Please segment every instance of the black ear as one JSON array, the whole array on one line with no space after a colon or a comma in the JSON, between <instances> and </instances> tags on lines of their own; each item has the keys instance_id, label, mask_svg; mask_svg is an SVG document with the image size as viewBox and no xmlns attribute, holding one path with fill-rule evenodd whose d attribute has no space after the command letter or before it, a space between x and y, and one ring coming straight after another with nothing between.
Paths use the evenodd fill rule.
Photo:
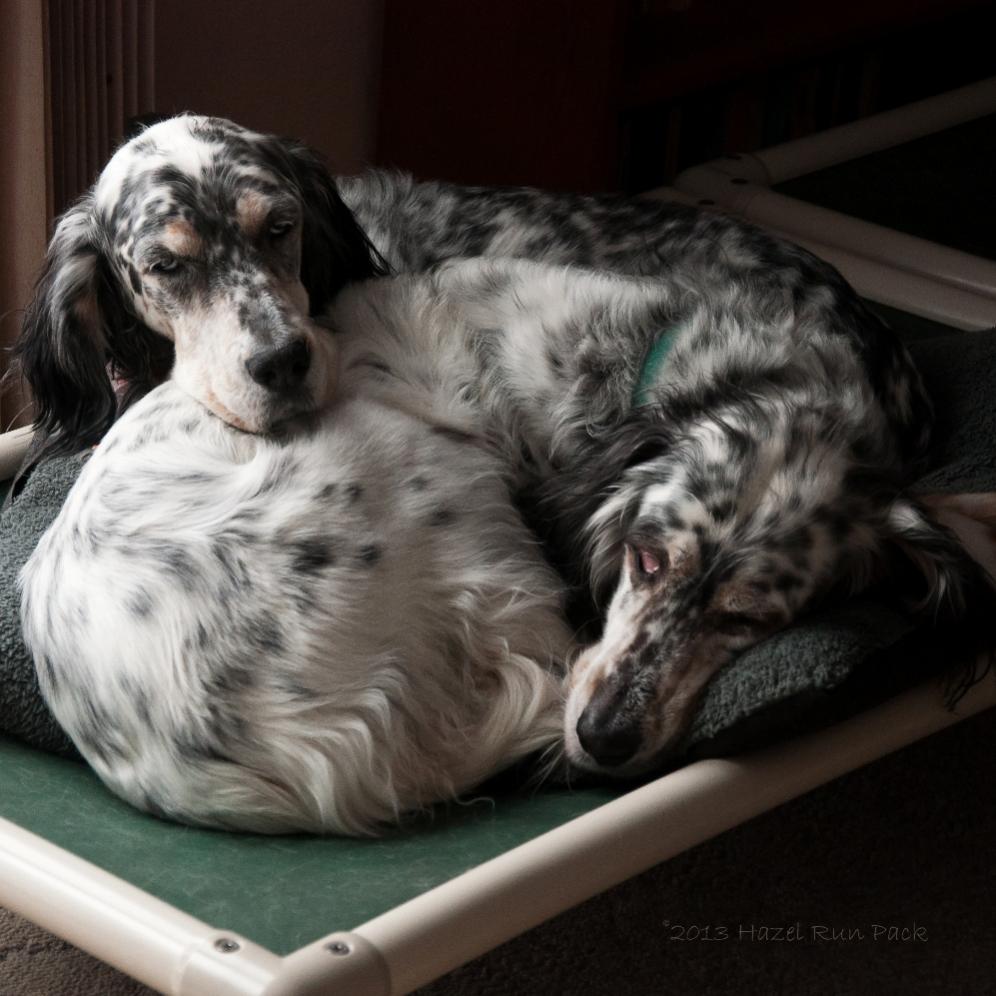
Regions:
<instances>
[{"instance_id":1,"label":"black ear","mask_svg":"<svg viewBox=\"0 0 996 996\"><path fill-rule=\"evenodd\" d=\"M98 442L121 408L113 388L111 375L125 382L124 403L166 377L172 362L172 345L139 322L126 306L105 258L91 194L86 194L59 219L32 300L25 313L21 334L14 347L12 373L25 379L35 400L35 425L46 438L43 454L76 451Z\"/></svg>"},{"instance_id":2,"label":"black ear","mask_svg":"<svg viewBox=\"0 0 996 996\"><path fill-rule=\"evenodd\" d=\"M890 577L914 612L929 621L943 634L943 650L954 665L948 689L949 701L953 703L990 670L996 657L996 582L984 565L992 562L996 545L996 531L975 514L949 511L947 500L935 501L898 498L889 507L885 523L885 551L889 553ZM996 495L972 496L985 500L974 505L995 522ZM963 496L952 496L956 502Z\"/></svg>"},{"instance_id":3,"label":"black ear","mask_svg":"<svg viewBox=\"0 0 996 996\"><path fill-rule=\"evenodd\" d=\"M100 248L91 195L86 195L59 219L33 298L26 311L20 336L14 347L15 371L19 371L31 389L36 404L35 425L49 436L49 449L71 452L97 441L115 417L115 397L106 368L106 346L98 297Z\"/></svg>"},{"instance_id":4,"label":"black ear","mask_svg":"<svg viewBox=\"0 0 996 996\"><path fill-rule=\"evenodd\" d=\"M333 178L319 155L301 143L273 139L263 148L264 154L278 173L294 186L301 198L304 210L301 280L309 294L311 314L319 314L325 310L338 291L347 283L387 274L390 268L374 247L340 197Z\"/></svg>"},{"instance_id":5,"label":"black ear","mask_svg":"<svg viewBox=\"0 0 996 996\"><path fill-rule=\"evenodd\" d=\"M675 439L672 429L647 409L632 413L623 423L597 433L579 428L555 471L536 485L525 489L516 496L527 522L545 543L548 555L558 569L573 581L582 583L589 575L589 554L594 547L612 545L606 537L589 532L592 517L612 495L640 494L639 488L633 489L619 483L646 476L649 482L662 483L661 469L653 463L671 448ZM615 581L598 566L591 569L607 584ZM622 528L623 516L612 525Z\"/></svg>"}]
</instances>

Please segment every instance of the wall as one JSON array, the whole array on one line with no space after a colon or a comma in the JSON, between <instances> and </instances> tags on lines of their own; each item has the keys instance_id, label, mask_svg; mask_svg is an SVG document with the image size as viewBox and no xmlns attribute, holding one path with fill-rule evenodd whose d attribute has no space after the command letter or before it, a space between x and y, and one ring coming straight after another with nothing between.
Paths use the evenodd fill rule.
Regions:
<instances>
[{"instance_id":1,"label":"wall","mask_svg":"<svg viewBox=\"0 0 996 996\"><path fill-rule=\"evenodd\" d=\"M26 0L0 9L0 112L4 123L0 151L0 228L5 234L0 256L0 379L5 372L7 360L6 349L18 334L23 308L30 298L31 288L44 253L46 236L45 86L43 51L43 9L39 0ZM17 384L0 395L0 432L20 424L25 414L25 401Z\"/></svg>"},{"instance_id":2,"label":"wall","mask_svg":"<svg viewBox=\"0 0 996 996\"><path fill-rule=\"evenodd\" d=\"M376 135L383 0L287 0L249 3L241 0L158 0L156 7L156 56L155 79L156 110L163 114L186 110L229 117L250 128L301 138L327 156L336 172L351 174L373 159Z\"/></svg>"}]
</instances>

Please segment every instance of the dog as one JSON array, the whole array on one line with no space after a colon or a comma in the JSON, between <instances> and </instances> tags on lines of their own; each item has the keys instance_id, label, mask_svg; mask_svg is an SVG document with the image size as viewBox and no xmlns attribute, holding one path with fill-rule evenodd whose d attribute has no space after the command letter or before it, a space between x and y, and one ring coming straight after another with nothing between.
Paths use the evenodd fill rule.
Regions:
<instances>
[{"instance_id":1,"label":"dog","mask_svg":"<svg viewBox=\"0 0 996 996\"><path fill-rule=\"evenodd\" d=\"M221 119L181 116L155 125L116 151L94 187L60 218L14 354L36 402L36 425L48 439L48 452L68 451L98 442L121 409L169 376L231 426L262 433L302 412L321 409L334 394L336 369L329 336L314 322L343 285L387 270L341 200L326 169L306 147L254 133ZM125 384L124 398L115 397L111 380Z\"/></svg>"},{"instance_id":2,"label":"dog","mask_svg":"<svg viewBox=\"0 0 996 996\"><path fill-rule=\"evenodd\" d=\"M560 738L562 669L574 645L563 615L562 586L510 500L502 467L490 451L383 404L359 399L336 402L310 424L278 438L234 429L170 379L133 405L101 441L22 573L22 624L45 698L54 715L107 787L142 810L183 823L242 831L373 834L438 801L454 798L522 757L556 748Z\"/></svg>"},{"instance_id":3,"label":"dog","mask_svg":"<svg viewBox=\"0 0 996 996\"><path fill-rule=\"evenodd\" d=\"M953 700L984 672L974 654L993 645L984 621L996 603L996 495L911 497L902 491L927 455L930 406L909 354L829 270L807 263L822 278L780 294L724 272L704 272L695 258L675 261L666 275L641 279L520 261L475 259L439 264L428 274L374 282L364 295L349 289L336 304L335 323L348 331L341 336L342 389L351 395L388 400L419 417L488 443L511 473L510 486L534 508L530 519L565 572L594 596L604 623L599 637L571 665L564 725L567 758L580 770L639 775L672 761L709 679L740 652L787 626L816 605L879 585L900 586L925 619L963 619L948 645L954 659L967 662L950 689Z\"/></svg>"},{"instance_id":4,"label":"dog","mask_svg":"<svg viewBox=\"0 0 996 996\"><path fill-rule=\"evenodd\" d=\"M118 151L91 192L60 221L19 348L54 453L100 440L62 510L22 572L22 623L46 702L86 759L111 790L141 809L184 823L257 832L374 833L439 800L450 799L527 754L555 747L559 739L561 674L574 642L563 616L562 586L512 504L502 463L486 446L377 401L337 396L337 338L318 321L338 287L378 272L377 256L307 153L217 121L186 118L160 125ZM131 377L122 415L117 421L105 363ZM172 374L151 390L159 349L154 335L173 348Z\"/></svg>"},{"instance_id":5,"label":"dog","mask_svg":"<svg viewBox=\"0 0 996 996\"><path fill-rule=\"evenodd\" d=\"M564 730L568 755L578 766L629 774L655 766L673 751L710 676L730 658L839 590L857 591L906 560L929 582L922 612L961 611L986 582L953 535L902 490L927 457L931 406L907 353L831 268L799 249L729 218L658 203L418 184L403 176L379 173L334 184L307 151L214 119L183 117L154 127L117 153L91 193L60 222L17 352L53 451L92 443L133 399L172 370L171 385L237 434L293 439L317 418L329 433L338 404L376 403L448 440L496 459L505 488L521 497L558 561L606 606L602 636L572 667ZM49 559L73 549L71 528L46 547ZM106 366L129 386L118 402L107 384ZM39 616L30 638L43 661L45 628Z\"/></svg>"}]
</instances>

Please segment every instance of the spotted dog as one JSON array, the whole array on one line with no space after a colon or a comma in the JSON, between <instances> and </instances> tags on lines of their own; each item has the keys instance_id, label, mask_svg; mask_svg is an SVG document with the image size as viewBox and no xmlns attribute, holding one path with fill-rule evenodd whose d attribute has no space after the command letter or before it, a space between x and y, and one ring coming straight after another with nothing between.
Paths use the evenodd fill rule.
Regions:
<instances>
[{"instance_id":1,"label":"spotted dog","mask_svg":"<svg viewBox=\"0 0 996 996\"><path fill-rule=\"evenodd\" d=\"M100 442L63 508L23 571L22 620L45 700L107 786L138 807L183 822L234 829L368 834L432 802L456 796L511 762L559 741L560 675L573 643L563 617L562 587L511 502L504 466L490 450L382 402L337 399L338 346L326 310L340 286L376 274L382 265L328 179L304 151L211 119L184 118L152 128L116 153L93 190L59 222L18 350L53 452ZM116 400L104 364L129 383L129 393Z\"/></svg>"},{"instance_id":2,"label":"spotted dog","mask_svg":"<svg viewBox=\"0 0 996 996\"><path fill-rule=\"evenodd\" d=\"M160 123L117 151L93 188L59 220L15 353L37 403L37 426L49 436L49 448L67 450L98 442L122 407L169 376L227 423L250 432L264 432L302 412L322 409L334 395L336 368L331 339L316 321L342 286L387 270L343 203L328 172L307 148L251 132L223 120L184 116ZM124 399L115 397L107 367L126 388Z\"/></svg>"},{"instance_id":3,"label":"spotted dog","mask_svg":"<svg viewBox=\"0 0 996 996\"><path fill-rule=\"evenodd\" d=\"M430 521L411 516L398 528L439 539L476 509L478 526L517 492L558 561L606 605L603 633L571 669L565 728L568 756L578 764L629 773L660 762L680 739L706 680L734 654L794 620L815 602L911 563L927 580L923 612L960 607L985 585L978 569L929 509L901 493L926 458L932 410L907 354L833 270L803 251L730 219L671 205L511 191L463 189L379 173L333 184L305 150L211 119L185 117L155 127L117 153L94 190L60 224L17 351L53 450L94 442L118 413L173 368L171 382L154 393L183 411L156 437L156 418L122 417L120 433L133 441L110 452L142 482L117 535L139 536L127 523L160 502L174 527L190 492L211 504L216 482L180 477L192 440L206 433L223 481L243 463L352 426L354 435L288 463L287 494L258 533L228 524L229 548L208 542L217 520L206 514L183 543L183 573L169 567L175 552L136 547L164 588L123 591L130 553L111 561L82 609L54 580L89 556L84 523L109 492L98 489L98 472L25 572L25 619L47 696L105 778L135 801L195 820L263 823L260 807L238 795L242 750L268 741L257 726L239 727L274 689L264 684L243 698L212 678L222 658L205 650L228 618L212 604L240 546L247 564L275 542L302 551L322 533L282 533L283 516L346 536L356 531L305 466L336 467L354 447L387 445L348 415L353 406L374 405L453 448L377 488L380 515L431 467L455 488L472 488L466 504L437 500ZM77 670L96 674L106 632L127 650L145 633L188 649L201 645L200 623L207 636L192 671L203 681L166 683L164 707L176 726L156 714L153 759L138 789L127 774L162 672L122 664L104 681L73 680ZM355 609L375 629L386 610L401 614L396 638L438 630L444 647L465 607L443 614L382 572ZM201 769L177 764L191 730L198 751L231 767L232 806L189 810L207 783L172 789L165 804L154 786ZM328 801L341 751L331 749L304 767L320 775L292 797L302 825L359 827L362 823L313 816ZM278 590L300 591L292 559L282 567L263 557L241 595L256 616L283 603ZM294 622L324 632L328 673L336 670L337 597L311 603ZM410 723L412 742L438 747L414 686L390 702ZM469 607L494 568L495 549L453 577ZM549 577L532 561L536 580L512 585L496 570L496 586L550 605ZM247 614L235 624L233 660L257 660L261 649ZM461 454L485 460L504 490L484 501ZM326 716L319 710L280 742L287 758L315 737ZM346 590L357 554L314 570ZM536 662L565 652L564 627L548 612L556 647L523 655ZM285 792L286 764L270 774L252 751L248 767ZM94 747L87 739L117 723L130 731L123 740ZM80 668L75 649L86 631L98 635L88 668ZM381 729L362 734L371 758L388 749ZM117 400L106 382L105 365L131 388ZM353 483L388 472L373 455ZM428 554L423 583L435 598L439 579ZM146 462L172 468L174 478L146 471ZM364 768L394 786L395 770ZM509 550L529 548L509 528ZM230 700L226 722L209 721ZM79 688L107 689L97 702ZM292 667L296 645L276 668Z\"/></svg>"},{"instance_id":4,"label":"spotted dog","mask_svg":"<svg viewBox=\"0 0 996 996\"><path fill-rule=\"evenodd\" d=\"M572 644L562 613L561 587L509 499L502 468L488 451L441 433L390 406L360 399L336 404L311 426L283 440L236 430L209 412L171 380L140 400L114 425L86 465L61 512L23 571L22 620L43 691L54 714L107 786L138 807L183 822L242 830L371 833L428 804L459 794L518 758L557 744L562 708L558 676Z\"/></svg>"},{"instance_id":5,"label":"spotted dog","mask_svg":"<svg viewBox=\"0 0 996 996\"><path fill-rule=\"evenodd\" d=\"M751 234L767 261L780 254L782 269L735 281L720 267L705 273L697 259L673 259L667 273L643 280L510 260L470 260L439 265L429 276L401 277L346 291L337 302L334 319L342 326L343 391L388 400L432 423L448 424L500 451L518 492L529 494L533 521L568 572L592 593L605 612L603 633L571 666L565 719L567 755L578 766L632 775L670 760L708 680L738 653L790 624L817 603L862 591L874 582L902 585L926 618L956 617L972 609L978 622L996 601L985 571L967 554L961 538L996 572L996 496L912 498L902 492L926 457L932 410L907 352L857 300L836 274L804 253ZM958 657L993 641L966 624ZM972 682L979 674L971 663L958 680Z\"/></svg>"}]
</instances>

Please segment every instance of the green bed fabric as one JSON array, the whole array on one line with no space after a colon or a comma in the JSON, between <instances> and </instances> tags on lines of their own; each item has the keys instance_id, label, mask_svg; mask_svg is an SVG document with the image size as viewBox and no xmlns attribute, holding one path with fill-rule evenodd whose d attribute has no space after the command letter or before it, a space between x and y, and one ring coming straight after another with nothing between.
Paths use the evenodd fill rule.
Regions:
<instances>
[{"instance_id":1,"label":"green bed fabric","mask_svg":"<svg viewBox=\"0 0 996 996\"><path fill-rule=\"evenodd\" d=\"M443 807L390 836L375 840L241 835L181 827L144 814L111 796L85 766L0 736L0 815L215 927L234 931L282 955L335 930L348 930L469 869L610 800L620 791L598 786L584 790L550 789L497 794Z\"/></svg>"}]
</instances>

